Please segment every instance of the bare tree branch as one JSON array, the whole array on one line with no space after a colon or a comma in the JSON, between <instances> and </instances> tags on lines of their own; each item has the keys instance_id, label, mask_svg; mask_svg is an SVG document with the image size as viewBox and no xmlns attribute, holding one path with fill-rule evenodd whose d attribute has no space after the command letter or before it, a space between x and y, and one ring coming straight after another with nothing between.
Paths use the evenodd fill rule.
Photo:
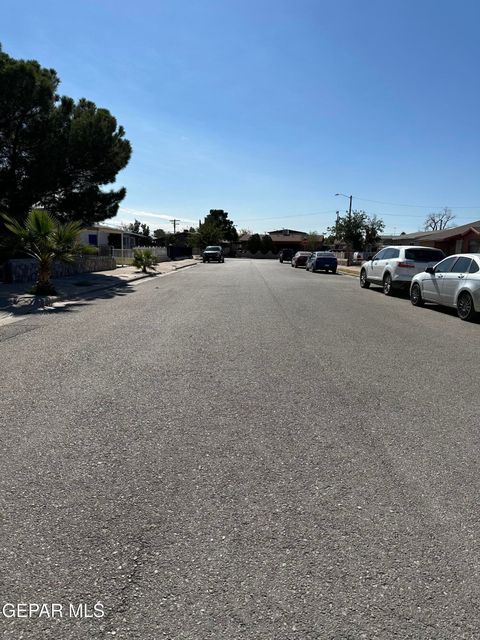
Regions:
<instances>
[{"instance_id":1,"label":"bare tree branch","mask_svg":"<svg viewBox=\"0 0 480 640\"><path fill-rule=\"evenodd\" d=\"M440 212L432 212L428 214L426 218L424 223L424 227L426 231L433 231L442 230L446 228L456 217L453 213L448 207L444 207Z\"/></svg>"}]
</instances>

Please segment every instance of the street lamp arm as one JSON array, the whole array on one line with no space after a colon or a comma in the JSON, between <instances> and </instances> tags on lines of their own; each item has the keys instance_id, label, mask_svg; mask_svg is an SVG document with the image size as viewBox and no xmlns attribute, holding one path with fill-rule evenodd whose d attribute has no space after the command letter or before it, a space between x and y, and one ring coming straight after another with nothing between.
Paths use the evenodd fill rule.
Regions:
<instances>
[{"instance_id":1,"label":"street lamp arm","mask_svg":"<svg viewBox=\"0 0 480 640\"><path fill-rule=\"evenodd\" d=\"M353 197L352 195L348 196L342 193L336 193L335 196L341 196L345 197L349 199L349 211L348 216L349 214L349 219L351 219L352 207L352 201Z\"/></svg>"}]
</instances>

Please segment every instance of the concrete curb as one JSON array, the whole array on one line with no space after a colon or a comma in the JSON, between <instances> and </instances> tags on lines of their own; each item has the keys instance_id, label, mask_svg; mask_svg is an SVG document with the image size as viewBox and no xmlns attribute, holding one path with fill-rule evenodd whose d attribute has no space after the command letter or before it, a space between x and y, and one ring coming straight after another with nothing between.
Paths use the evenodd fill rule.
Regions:
<instances>
[{"instance_id":1,"label":"concrete curb","mask_svg":"<svg viewBox=\"0 0 480 640\"><path fill-rule=\"evenodd\" d=\"M196 262L196 263L184 265L175 266L174 265L172 270L173 272L178 270L195 266L197 266L198 262Z\"/></svg>"},{"instance_id":2,"label":"concrete curb","mask_svg":"<svg viewBox=\"0 0 480 640\"><path fill-rule=\"evenodd\" d=\"M337 271L345 275L348 275L352 277L359 277L359 271L345 267L337 267Z\"/></svg>"}]
</instances>

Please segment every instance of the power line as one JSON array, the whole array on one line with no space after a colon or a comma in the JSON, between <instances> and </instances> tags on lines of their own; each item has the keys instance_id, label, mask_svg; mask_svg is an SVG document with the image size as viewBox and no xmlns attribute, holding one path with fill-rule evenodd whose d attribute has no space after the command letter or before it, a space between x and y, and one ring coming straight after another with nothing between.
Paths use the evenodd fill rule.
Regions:
<instances>
[{"instance_id":1,"label":"power line","mask_svg":"<svg viewBox=\"0 0 480 640\"><path fill-rule=\"evenodd\" d=\"M335 215L337 211L333 210L328 211L300 214L293 214L285 216L278 216L258 218L251 218L247 219L239 218L235 218L239 222L245 222L254 221L271 220L294 219L313 216L330 215ZM394 213L376 212L366 211L365 213L370 216L375 215L381 217L386 216L391 217L406 218L425 219L425 214L410 214ZM471 219L471 216L467 216L455 216L455 219ZM478 208L480 211L480 205Z\"/></svg>"},{"instance_id":2,"label":"power line","mask_svg":"<svg viewBox=\"0 0 480 640\"><path fill-rule=\"evenodd\" d=\"M236 218L237 221L244 222L254 221L269 220L291 219L296 218L301 218L309 216L313 216L328 215L336 212L332 210L327 211L311 213L301 214L294 214L283 216L277 216L258 218L252 218L248 219L240 218Z\"/></svg>"},{"instance_id":3,"label":"power line","mask_svg":"<svg viewBox=\"0 0 480 640\"><path fill-rule=\"evenodd\" d=\"M374 200L354 196L356 200L362 200L360 201L370 202L378 204L382 204L392 206L406 207L415 208L436 209L440 209L444 208L445 204L440 206L426 205L417 205L401 203L396 203ZM454 206L452 205L448 207L451 209L480 209L480 205L470 206Z\"/></svg>"}]
</instances>

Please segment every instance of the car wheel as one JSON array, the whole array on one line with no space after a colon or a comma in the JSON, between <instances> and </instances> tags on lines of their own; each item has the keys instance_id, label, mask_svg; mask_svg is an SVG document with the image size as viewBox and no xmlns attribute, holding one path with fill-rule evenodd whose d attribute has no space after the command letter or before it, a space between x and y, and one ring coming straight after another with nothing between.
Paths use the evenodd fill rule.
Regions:
<instances>
[{"instance_id":1,"label":"car wheel","mask_svg":"<svg viewBox=\"0 0 480 640\"><path fill-rule=\"evenodd\" d=\"M366 270L364 269L362 269L360 275L360 287L363 288L368 288L370 287L370 283L367 278Z\"/></svg>"},{"instance_id":2,"label":"car wheel","mask_svg":"<svg viewBox=\"0 0 480 640\"><path fill-rule=\"evenodd\" d=\"M330 271L332 271L332 274L336 274L337 270L338 269L334 268Z\"/></svg>"},{"instance_id":3,"label":"car wheel","mask_svg":"<svg viewBox=\"0 0 480 640\"><path fill-rule=\"evenodd\" d=\"M206 263L206 259L203 259L203 263Z\"/></svg>"},{"instance_id":4,"label":"car wheel","mask_svg":"<svg viewBox=\"0 0 480 640\"><path fill-rule=\"evenodd\" d=\"M295 262L294 268L298 268L298 266Z\"/></svg>"},{"instance_id":5,"label":"car wheel","mask_svg":"<svg viewBox=\"0 0 480 640\"><path fill-rule=\"evenodd\" d=\"M384 277L383 280L383 291L385 295L389 296L393 295L393 288L391 275L387 273Z\"/></svg>"},{"instance_id":6,"label":"car wheel","mask_svg":"<svg viewBox=\"0 0 480 640\"><path fill-rule=\"evenodd\" d=\"M421 289L419 284L415 282L412 286L410 293L410 298L412 305L419 307L424 305L424 300L421 294Z\"/></svg>"},{"instance_id":7,"label":"car wheel","mask_svg":"<svg viewBox=\"0 0 480 640\"><path fill-rule=\"evenodd\" d=\"M457 313L459 318L465 321L470 321L476 317L476 313L471 295L467 292L462 292L459 297L457 301Z\"/></svg>"}]
</instances>

